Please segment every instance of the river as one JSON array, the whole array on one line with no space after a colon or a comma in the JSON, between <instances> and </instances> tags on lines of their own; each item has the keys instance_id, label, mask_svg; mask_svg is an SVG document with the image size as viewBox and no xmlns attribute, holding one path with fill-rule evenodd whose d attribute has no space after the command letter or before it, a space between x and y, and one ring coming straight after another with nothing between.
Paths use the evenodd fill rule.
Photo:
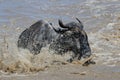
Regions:
<instances>
[{"instance_id":1,"label":"river","mask_svg":"<svg viewBox=\"0 0 120 80\"><path fill-rule=\"evenodd\" d=\"M80 79L91 80L103 80L107 79L112 80L119 80L120 78L118 75L120 74L120 1L118 0L0 0L0 52L0 69L2 70L0 73L0 79L5 80L11 79L12 80L15 78L19 80L23 79L21 78L19 74L19 73L25 76L22 78L26 78L26 80L34 79L38 80L39 75L43 80L45 79L48 80L48 79L53 80L53 78L56 80L60 80L61 78L64 80L73 80L74 77L75 79L76 80ZM51 64L53 60L53 59L64 60L63 58L59 56L55 57L47 54L50 53L46 50L47 48L43 49L43 51L40 55L36 56L31 55L29 51L23 50L19 51L16 45L18 38L21 32L37 21L42 19L52 23L56 27L58 27L58 19L60 19L65 23L67 23L71 21L76 21L75 19L76 17L80 19L83 23L85 31L87 32L90 44L92 51L92 53L96 55L97 56L93 59L98 63L94 65L87 68L82 67L77 65L69 65L69 64L65 66L61 65L60 67L51 68L42 72L40 72L34 76L29 77L23 73L30 72L31 67L34 65L38 67L44 67L49 65L53 66ZM77 71L80 70L80 71L85 70L85 77L79 77L78 75L75 77L72 73L72 77L70 73L69 75L67 74L72 72ZM4 71L7 70L9 65L15 68L16 69L14 71L14 69L10 67L11 70L8 70L8 72L15 71L15 73L10 75L9 73L5 73ZM19 65L19 69L15 67ZM51 72L51 70L56 72L57 73ZM56 71L61 71L60 74ZM46 79L45 76L49 76ZM80 73L76 73L74 74L79 74ZM4 68L2 67L1 66L4 66ZM79 69L75 69L78 68L79 66ZM113 76L108 76L111 75Z\"/></svg>"}]
</instances>

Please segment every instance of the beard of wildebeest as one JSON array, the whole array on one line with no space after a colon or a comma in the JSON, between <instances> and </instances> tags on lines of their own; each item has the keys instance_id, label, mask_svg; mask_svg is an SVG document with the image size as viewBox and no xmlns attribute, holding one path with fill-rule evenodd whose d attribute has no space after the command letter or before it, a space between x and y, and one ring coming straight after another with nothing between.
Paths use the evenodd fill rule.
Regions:
<instances>
[{"instance_id":1,"label":"beard of wildebeest","mask_svg":"<svg viewBox=\"0 0 120 80\"><path fill-rule=\"evenodd\" d=\"M67 24L64 25L61 20L59 20L59 24L62 29L58 28L59 29L55 29L54 27L52 28L56 31L55 32L59 34L58 38L56 38L56 40L52 43L50 45L50 49L54 50L55 53L60 54L62 54L60 55L64 54L69 51L72 51L74 54L70 60L67 60L71 62L72 60L77 58L79 61L81 58L81 57L85 58L90 56L91 54L91 50L88 42L88 38L86 33L83 29L83 26L81 22L78 18L76 18L79 22L80 23L71 22Z\"/></svg>"},{"instance_id":2,"label":"beard of wildebeest","mask_svg":"<svg viewBox=\"0 0 120 80\"><path fill-rule=\"evenodd\" d=\"M42 47L44 47L49 44L53 41L54 37L53 35L55 35L52 33L55 33L51 27L51 25L45 21L41 20L32 25L30 27L23 31L19 37L18 42L18 47L21 48L27 49L30 50L31 53L35 54L39 54L41 50Z\"/></svg>"}]
</instances>

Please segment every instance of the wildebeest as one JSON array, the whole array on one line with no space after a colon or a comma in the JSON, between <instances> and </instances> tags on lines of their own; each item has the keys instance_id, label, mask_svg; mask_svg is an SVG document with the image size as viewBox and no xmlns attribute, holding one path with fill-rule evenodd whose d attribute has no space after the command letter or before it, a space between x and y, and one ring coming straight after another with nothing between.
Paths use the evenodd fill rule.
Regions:
<instances>
[{"instance_id":1,"label":"wildebeest","mask_svg":"<svg viewBox=\"0 0 120 80\"><path fill-rule=\"evenodd\" d=\"M56 29L51 23L46 22L42 20L39 21L34 24L24 31L22 33L19 37L18 43L18 47L26 48L30 50L31 53L36 54L40 53L41 48L44 47L49 44L49 49L54 51L54 53L59 54L64 54L69 51L72 51L74 54L70 60L69 59L70 63L74 58L77 58L79 61L81 58L81 57L85 58L90 56L91 54L91 50L89 44L87 35L83 28L83 25L81 21L77 18L75 19L79 22L72 22L65 24L63 24L62 20L58 20L59 24L60 27Z\"/></svg>"}]
</instances>

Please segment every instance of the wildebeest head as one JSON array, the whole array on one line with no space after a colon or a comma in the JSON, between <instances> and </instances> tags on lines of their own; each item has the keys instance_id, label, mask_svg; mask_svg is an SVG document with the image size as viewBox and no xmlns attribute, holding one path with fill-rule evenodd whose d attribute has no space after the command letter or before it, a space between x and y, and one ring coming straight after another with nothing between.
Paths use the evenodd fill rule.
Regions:
<instances>
[{"instance_id":1,"label":"wildebeest head","mask_svg":"<svg viewBox=\"0 0 120 80\"><path fill-rule=\"evenodd\" d=\"M64 54L62 53L69 51L73 51L75 53L74 57L75 57L77 56L79 60L81 57L89 57L91 54L91 50L88 42L88 38L86 33L83 28L82 22L77 18L75 19L79 22L78 23L74 22L69 22L71 23L65 24L61 21L63 20L59 20L59 22L58 20L60 28L56 29L53 27L54 31L59 34L59 36L56 40L55 42L52 46L55 50L56 51L60 54ZM54 48L53 46L54 45Z\"/></svg>"}]
</instances>

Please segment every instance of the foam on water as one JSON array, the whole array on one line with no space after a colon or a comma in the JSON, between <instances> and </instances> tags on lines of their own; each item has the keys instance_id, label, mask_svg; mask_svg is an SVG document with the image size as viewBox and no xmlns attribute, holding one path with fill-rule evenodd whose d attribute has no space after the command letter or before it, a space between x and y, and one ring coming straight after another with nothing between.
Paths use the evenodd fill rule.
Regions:
<instances>
[{"instance_id":1,"label":"foam on water","mask_svg":"<svg viewBox=\"0 0 120 80\"><path fill-rule=\"evenodd\" d=\"M40 54L36 55L31 54L27 49L22 49L20 48L18 49L17 45L8 38L5 37L3 42L1 42L0 51L0 70L1 70L8 73L21 73L25 72L25 73L42 71L49 67L50 66L54 64L59 64L59 65L63 63L61 62L64 62L70 58L72 53L70 55L70 52L66 54L61 56L61 55L52 54L52 51L50 51L48 46L43 48L42 49Z\"/></svg>"},{"instance_id":2,"label":"foam on water","mask_svg":"<svg viewBox=\"0 0 120 80\"><path fill-rule=\"evenodd\" d=\"M95 51L94 53L98 56L96 60L100 62L100 61L104 64L109 65L107 64L113 63L114 67L116 63L117 65L118 63L116 62L119 62L120 61L119 56L120 58L119 54L120 50L120 44L119 46L120 42L120 27L119 23L108 23L108 25L106 25L106 27L101 28L98 32L94 33L92 33L88 36L91 36L90 41L93 42L91 46L94 51Z\"/></svg>"}]
</instances>

